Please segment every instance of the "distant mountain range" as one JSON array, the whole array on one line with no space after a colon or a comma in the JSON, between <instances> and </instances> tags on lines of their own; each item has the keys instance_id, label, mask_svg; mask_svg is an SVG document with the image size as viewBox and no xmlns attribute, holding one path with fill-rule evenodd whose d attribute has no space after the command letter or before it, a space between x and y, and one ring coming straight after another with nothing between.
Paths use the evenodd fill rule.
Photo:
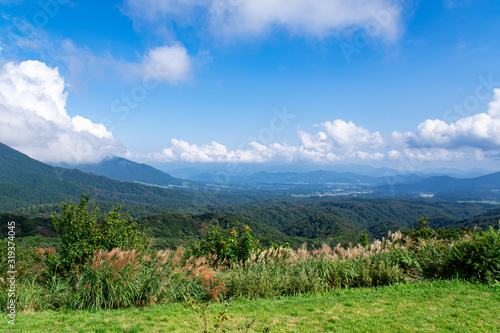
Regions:
<instances>
[{"instance_id":1,"label":"distant mountain range","mask_svg":"<svg viewBox=\"0 0 500 333\"><path fill-rule=\"evenodd\" d=\"M500 191L500 172L494 173L482 176L470 178L456 178L448 176L433 176L417 182L406 182L398 184L388 185L381 186L381 188L398 192L408 193L413 192L441 193L446 192L469 192Z\"/></svg>"},{"instance_id":2,"label":"distant mountain range","mask_svg":"<svg viewBox=\"0 0 500 333\"><path fill-rule=\"evenodd\" d=\"M97 164L77 165L70 168L51 166L35 160L5 145L0 143L0 209L7 210L34 205L59 202L80 197L84 193L90 193L98 201L121 202L132 205L199 205L243 203L262 200L280 196L300 195L304 184L313 184L319 192L324 184L333 189L336 184L350 184L354 186L369 187L374 196L418 196L422 194L438 194L440 198L453 201L474 201L481 200L500 201L500 172L469 178L457 178L449 176L402 173L388 169L378 170L386 176L374 176L362 175L351 172L341 172L321 170L301 173L291 172L272 173L263 171L249 174L235 174L229 177L221 177L220 173L213 171L198 175L195 180L186 181L144 164L137 163L118 157L108 158ZM280 192L264 194L255 184L266 184L267 188L278 188Z\"/></svg>"},{"instance_id":3,"label":"distant mountain range","mask_svg":"<svg viewBox=\"0 0 500 333\"><path fill-rule=\"evenodd\" d=\"M395 170L384 169L385 176L370 176L347 172L340 172L321 170L303 173L285 172L280 173L260 172L249 174L241 174L229 175L214 171L202 173L191 173L190 179L209 183L217 181L227 184L286 184L290 185L311 184L346 184L371 186L374 190L385 193L391 193L403 195L417 195L421 193L430 193L481 192L494 192L500 189L500 172L483 175L481 170L466 171L457 177L453 177L446 175L441 175L438 170L429 170L430 174L418 173L401 173ZM477 175L466 179L466 175ZM190 173L186 169L185 174Z\"/></svg>"},{"instance_id":4,"label":"distant mountain range","mask_svg":"<svg viewBox=\"0 0 500 333\"><path fill-rule=\"evenodd\" d=\"M230 184L253 184L257 183L278 184L296 184L305 183L309 184L330 183L379 183L380 179L377 178L349 173L341 173L330 171L319 170L317 171L302 173L287 172L281 173L272 173L263 171L245 175L229 175L222 178L221 173L211 172L203 173L193 176L191 180L206 182L223 181Z\"/></svg>"},{"instance_id":5,"label":"distant mountain range","mask_svg":"<svg viewBox=\"0 0 500 333\"><path fill-rule=\"evenodd\" d=\"M182 169L175 173L184 175L184 178L195 181L210 183L216 182L227 184L310 184L341 183L358 184L383 185L389 183L414 182L420 181L426 178L425 176L407 173L400 173L393 169L391 173L387 172L385 176L371 176L349 172L340 172L324 170L319 170L308 172L271 172L263 171L247 174L239 173L231 174L218 171L198 172L192 169ZM380 174L383 174L381 170Z\"/></svg>"},{"instance_id":6,"label":"distant mountain range","mask_svg":"<svg viewBox=\"0 0 500 333\"><path fill-rule=\"evenodd\" d=\"M255 201L255 197L240 195L219 194L171 189L135 183L116 180L73 169L51 166L35 160L11 148L4 144L0 143L0 210L14 210L20 207L52 203L59 203L71 199L79 199L84 192L93 196L97 201L118 202L134 205L195 205L245 203ZM153 172L152 176L162 180L171 179L175 182L181 181L166 174L163 175L159 172ZM130 161L132 170L138 174L144 173L137 169L137 165ZM138 166L144 170L151 171L150 167L143 165ZM123 160L115 160L120 164Z\"/></svg>"},{"instance_id":7,"label":"distant mountain range","mask_svg":"<svg viewBox=\"0 0 500 333\"><path fill-rule=\"evenodd\" d=\"M437 176L446 175L457 178L469 178L476 177L492 173L492 171L478 168L465 170L450 168L437 168L411 172L404 172L386 167L378 168L366 165L341 165L316 167L310 166L305 166L301 164L269 165L265 164L255 165L248 165L244 164L238 165L237 171L228 170L227 165L215 164L198 164L195 166L188 166L181 168L174 168L161 163L157 163L152 165L161 170L168 170L168 173L176 177L189 180L208 181L218 180L222 179L221 175L230 176L230 181L243 177L243 178L263 172L270 174L306 174L320 171L333 174L353 174L358 176L367 176L373 178L402 177L411 175L421 177L421 179L433 176Z\"/></svg>"}]
</instances>

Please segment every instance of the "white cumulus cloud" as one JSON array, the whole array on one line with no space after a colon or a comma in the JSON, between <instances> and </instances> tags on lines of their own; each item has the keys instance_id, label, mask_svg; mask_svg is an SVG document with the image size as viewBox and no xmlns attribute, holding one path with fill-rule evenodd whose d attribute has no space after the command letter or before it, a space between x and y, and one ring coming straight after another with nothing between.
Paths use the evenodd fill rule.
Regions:
<instances>
[{"instance_id":1,"label":"white cumulus cloud","mask_svg":"<svg viewBox=\"0 0 500 333\"><path fill-rule=\"evenodd\" d=\"M285 144L273 143L266 145L254 141L249 143L243 148L234 150L230 150L225 146L216 142L208 144L200 145L192 144L182 140L172 139L169 147L163 149L161 154L150 154L144 157L152 160L174 162L172 161L193 162L201 162L205 163L210 162L227 163L231 162L238 163L293 162L304 162L325 163L346 160L373 160L378 161L384 159L385 155L383 153L375 152L353 151L337 153L325 150L321 151L304 146L306 145L289 146ZM141 157L129 155L137 159Z\"/></svg>"},{"instance_id":2,"label":"white cumulus cloud","mask_svg":"<svg viewBox=\"0 0 500 333\"><path fill-rule=\"evenodd\" d=\"M145 74L157 79L158 80L173 83L186 80L191 76L191 59L188 54L186 48L180 45L176 45L172 46L164 46L152 49L151 48L144 57L142 64Z\"/></svg>"},{"instance_id":3,"label":"white cumulus cloud","mask_svg":"<svg viewBox=\"0 0 500 333\"><path fill-rule=\"evenodd\" d=\"M462 118L451 124L439 119L428 119L419 125L416 132L407 134L408 138L408 143L410 147L433 147L455 149L466 147L478 148L484 150L500 149L500 89L495 89L495 93L493 101L489 103L489 108L486 113L481 113L468 117Z\"/></svg>"},{"instance_id":4,"label":"white cumulus cloud","mask_svg":"<svg viewBox=\"0 0 500 333\"><path fill-rule=\"evenodd\" d=\"M51 68L38 61L26 61L19 64L8 62L0 71L0 141L34 158L46 162L63 163L72 163L95 162L112 153L117 153L123 150L122 146L118 143L102 124L97 124L81 116L69 117L66 111L66 102L65 83L57 68Z\"/></svg>"},{"instance_id":5,"label":"white cumulus cloud","mask_svg":"<svg viewBox=\"0 0 500 333\"><path fill-rule=\"evenodd\" d=\"M315 135L300 131L299 133L299 137L303 146L308 149L323 152L329 151L337 149L351 151L364 146L372 148L380 147L384 145L384 140L379 132L371 132L367 129L361 126L358 126L351 121L347 122L340 119L335 119L337 120L324 122L319 125L325 129L319 132Z\"/></svg>"},{"instance_id":6,"label":"white cumulus cloud","mask_svg":"<svg viewBox=\"0 0 500 333\"><path fill-rule=\"evenodd\" d=\"M422 167L431 162L476 161L495 160L500 147L500 89L496 89L493 99L490 103L487 112L463 118L450 124L440 119L426 121L419 125L417 131L404 133L396 131L383 135L377 131L372 131L351 121L339 119L323 122L318 125L319 129L316 133L310 133L302 130L297 132L299 144L294 146L279 143L263 144L259 142L251 142L240 148L232 150L217 142L199 145L193 144L182 140L172 139L169 146L160 153L150 154L148 159L164 161L237 163L294 162L326 163L345 162L373 162L386 161L390 163L400 162L400 166L413 169Z\"/></svg>"},{"instance_id":7,"label":"white cumulus cloud","mask_svg":"<svg viewBox=\"0 0 500 333\"><path fill-rule=\"evenodd\" d=\"M325 129L334 146L339 147L352 149L357 147L366 145L367 146L376 148L382 146L384 142L380 133L376 132L372 133L364 127L355 125L352 121L347 122L338 118L332 122L328 121L321 124Z\"/></svg>"}]
</instances>

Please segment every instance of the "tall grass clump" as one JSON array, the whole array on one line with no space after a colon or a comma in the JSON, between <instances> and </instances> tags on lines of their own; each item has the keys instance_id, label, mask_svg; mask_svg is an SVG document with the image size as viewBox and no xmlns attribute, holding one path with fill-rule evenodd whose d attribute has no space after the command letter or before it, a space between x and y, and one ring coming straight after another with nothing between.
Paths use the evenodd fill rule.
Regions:
<instances>
[{"instance_id":1,"label":"tall grass clump","mask_svg":"<svg viewBox=\"0 0 500 333\"><path fill-rule=\"evenodd\" d=\"M333 249L325 244L319 249L308 251L305 245L301 248L296 250L285 248L270 249L253 253L248 260L232 266L230 270L221 273L221 279L225 282L229 296L250 298L263 297L271 297L301 293L319 292L335 288L342 288L387 285L405 280L404 270L388 255L390 247L394 246L391 240L384 240L364 247L360 246L345 249L339 245Z\"/></svg>"},{"instance_id":2,"label":"tall grass clump","mask_svg":"<svg viewBox=\"0 0 500 333\"><path fill-rule=\"evenodd\" d=\"M308 261L307 251L304 249L295 250L283 248L276 248L253 253L251 257L246 261L232 266L229 270L222 272L221 277L225 284L227 289L227 295L246 298L274 297L278 296L319 291L323 290L323 284L319 276L316 268L312 261Z\"/></svg>"},{"instance_id":3,"label":"tall grass clump","mask_svg":"<svg viewBox=\"0 0 500 333\"><path fill-rule=\"evenodd\" d=\"M139 267L140 263L138 258L139 254L133 250L131 251L122 251L117 248L109 252L105 252L97 251L93 257L78 275L75 288L72 306L78 309L91 309L110 308L129 307L134 305L139 289L140 274L141 270Z\"/></svg>"},{"instance_id":4,"label":"tall grass clump","mask_svg":"<svg viewBox=\"0 0 500 333\"><path fill-rule=\"evenodd\" d=\"M322 261L318 264L321 268L321 274L322 278L329 288L341 288L364 287L369 287L387 285L393 284L405 280L405 275L402 269L396 264L392 262L388 256L381 256L379 255L366 258L360 258L329 261Z\"/></svg>"},{"instance_id":5,"label":"tall grass clump","mask_svg":"<svg viewBox=\"0 0 500 333\"><path fill-rule=\"evenodd\" d=\"M155 255L143 254L134 250L125 251L117 249L108 252L96 251L92 258L82 269L77 279L74 289L74 294L71 304L73 308L83 309L118 308L148 305L152 303L161 303L170 296L168 292L172 269L170 251L160 251Z\"/></svg>"}]
</instances>

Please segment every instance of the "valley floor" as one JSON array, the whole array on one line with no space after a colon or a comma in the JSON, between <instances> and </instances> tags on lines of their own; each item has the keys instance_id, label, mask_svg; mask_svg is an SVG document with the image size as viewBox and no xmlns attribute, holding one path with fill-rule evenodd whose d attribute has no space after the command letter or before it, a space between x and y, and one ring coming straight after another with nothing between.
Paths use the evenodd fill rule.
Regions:
<instances>
[{"instance_id":1,"label":"valley floor","mask_svg":"<svg viewBox=\"0 0 500 333\"><path fill-rule=\"evenodd\" d=\"M397 285L386 287L339 290L325 294L313 295L305 295L275 299L242 300L234 301L227 311L229 318L224 327L230 332L243 332L242 327L256 319L248 332L262 332L269 328L268 332L322 332L326 331L339 332L500 332L500 287L475 284L457 281L436 281ZM141 308L94 311L77 311L65 310L57 312L51 311L18 314L14 332L198 332L198 327L192 310L181 304L167 304ZM223 308L220 304L214 304L208 310L216 314ZM3 325L2 332L7 332L9 328ZM213 314L209 316L213 324ZM210 332L214 332L213 325Z\"/></svg>"}]
</instances>

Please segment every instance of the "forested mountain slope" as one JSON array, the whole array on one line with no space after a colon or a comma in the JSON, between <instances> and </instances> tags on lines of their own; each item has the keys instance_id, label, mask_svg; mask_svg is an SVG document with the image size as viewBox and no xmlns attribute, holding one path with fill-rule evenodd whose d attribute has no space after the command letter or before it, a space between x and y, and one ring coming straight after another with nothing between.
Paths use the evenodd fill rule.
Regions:
<instances>
[{"instance_id":1,"label":"forested mountain slope","mask_svg":"<svg viewBox=\"0 0 500 333\"><path fill-rule=\"evenodd\" d=\"M92 164L83 164L72 166L79 170L107 177L113 179L131 182L138 182L162 186L176 185L181 187L183 184L183 180L172 176L164 172L145 164L135 162L119 157L113 156L115 157L109 157L98 163Z\"/></svg>"},{"instance_id":2,"label":"forested mountain slope","mask_svg":"<svg viewBox=\"0 0 500 333\"><path fill-rule=\"evenodd\" d=\"M35 160L5 145L0 143L0 210L14 210L21 207L51 203L58 203L70 199L79 199L83 193L88 193L98 201L121 202L133 205L149 204L156 205L195 205L245 203L260 199L255 195L241 195L219 194L168 189L140 184L115 180L105 177L87 173L77 170L50 166Z\"/></svg>"}]
</instances>

